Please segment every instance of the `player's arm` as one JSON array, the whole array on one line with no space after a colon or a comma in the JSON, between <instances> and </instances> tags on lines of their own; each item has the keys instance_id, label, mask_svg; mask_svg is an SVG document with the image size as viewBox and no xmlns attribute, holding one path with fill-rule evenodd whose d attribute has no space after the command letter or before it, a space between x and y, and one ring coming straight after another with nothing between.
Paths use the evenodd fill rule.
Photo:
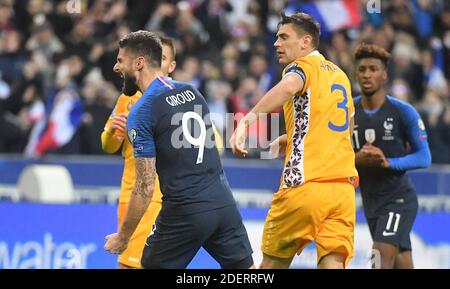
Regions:
<instances>
[{"instance_id":1,"label":"player's arm","mask_svg":"<svg viewBox=\"0 0 450 289\"><path fill-rule=\"evenodd\" d=\"M304 83L304 79L296 73L288 73L283 77L281 81L265 94L262 98L249 113L254 115L258 118L263 114L272 112L276 109L282 106L290 99L299 91L303 89ZM244 117L241 121L249 121L253 119L251 118L247 119ZM257 120L256 117L253 121Z\"/></svg>"},{"instance_id":2,"label":"player's arm","mask_svg":"<svg viewBox=\"0 0 450 289\"><path fill-rule=\"evenodd\" d=\"M155 166L156 160L156 148L153 136L153 118L154 114L147 112L151 110L151 106L146 106L137 111L135 115L128 120L127 129L130 143L132 143L134 151L136 177L130 200L125 218L118 232L118 233L107 236L107 241L105 245L105 250L115 254L121 254L126 248L129 240L147 209L152 198L155 184L156 174L156 170Z\"/></svg>"},{"instance_id":3,"label":"player's arm","mask_svg":"<svg viewBox=\"0 0 450 289\"><path fill-rule=\"evenodd\" d=\"M155 158L150 158L140 157L135 159L136 178L134 188L133 188L126 215L125 219L122 224L118 232L119 238L126 240L128 242L148 207L151 201L153 194L156 176Z\"/></svg>"},{"instance_id":4,"label":"player's arm","mask_svg":"<svg viewBox=\"0 0 450 289\"><path fill-rule=\"evenodd\" d=\"M397 170L409 170L429 167L431 163L431 155L427 139L427 134L423 122L415 109L410 105L405 105L403 110L402 119L405 125L408 141L411 146L411 153L405 156L396 158L389 158L387 159L391 168Z\"/></svg>"},{"instance_id":5,"label":"player's arm","mask_svg":"<svg viewBox=\"0 0 450 289\"><path fill-rule=\"evenodd\" d=\"M121 254L127 247L131 237L147 209L152 199L156 176L155 158L149 158L141 157L135 159L136 167L136 178L134 187L130 199L125 218L117 233L109 235L106 238L105 250L106 250L114 254Z\"/></svg>"},{"instance_id":6,"label":"player's arm","mask_svg":"<svg viewBox=\"0 0 450 289\"><path fill-rule=\"evenodd\" d=\"M298 92L302 90L306 79L297 73L289 72L283 77L281 81L265 94L263 97L247 115L241 119L230 141L234 153L245 155L248 153L244 148L245 139L248 127L264 114L273 112L277 108L282 106Z\"/></svg>"},{"instance_id":7,"label":"player's arm","mask_svg":"<svg viewBox=\"0 0 450 289\"><path fill-rule=\"evenodd\" d=\"M102 148L105 153L112 154L119 150L123 142L124 137L118 138L117 135L125 135L127 115L123 113L119 113L117 116L115 113L118 107L117 103L112 113L105 125L104 130L101 135L101 140ZM115 134L116 130L120 132L119 134Z\"/></svg>"},{"instance_id":8,"label":"player's arm","mask_svg":"<svg viewBox=\"0 0 450 289\"><path fill-rule=\"evenodd\" d=\"M118 151L121 146L124 140L120 140L114 136L114 132L112 132L105 127L105 128L101 135L101 140L102 148L105 153L112 154Z\"/></svg>"}]
</instances>

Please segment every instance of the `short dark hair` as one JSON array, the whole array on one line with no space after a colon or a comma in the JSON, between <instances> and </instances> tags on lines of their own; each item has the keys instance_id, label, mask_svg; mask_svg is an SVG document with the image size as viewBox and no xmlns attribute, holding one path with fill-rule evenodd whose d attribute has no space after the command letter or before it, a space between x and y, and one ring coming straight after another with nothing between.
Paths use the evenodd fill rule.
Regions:
<instances>
[{"instance_id":1,"label":"short dark hair","mask_svg":"<svg viewBox=\"0 0 450 289\"><path fill-rule=\"evenodd\" d=\"M290 16L285 15L283 11L281 14L281 19L279 23L278 22L278 27L285 24L294 24L301 32L312 36L314 46L316 49L319 45L320 35L320 25L313 17L308 14L301 12L295 14Z\"/></svg>"},{"instance_id":2,"label":"short dark hair","mask_svg":"<svg viewBox=\"0 0 450 289\"><path fill-rule=\"evenodd\" d=\"M390 53L388 52L383 48L379 46L371 44L367 44L363 43L356 48L355 55L355 60L359 60L367 58L373 58L378 59L387 67L390 59L391 57Z\"/></svg>"},{"instance_id":3,"label":"short dark hair","mask_svg":"<svg viewBox=\"0 0 450 289\"><path fill-rule=\"evenodd\" d=\"M161 41L157 34L149 31L140 30L138 31L132 32L124 36L119 42L119 47L128 50L132 53L138 56L143 56L147 61L153 68L161 68L162 50L162 46Z\"/></svg>"},{"instance_id":4,"label":"short dark hair","mask_svg":"<svg viewBox=\"0 0 450 289\"><path fill-rule=\"evenodd\" d=\"M172 53L173 59L171 60L175 60L176 54L176 49L173 38L172 38L161 32L157 32L156 34L157 34L161 41L162 45L166 45L166 46L170 47Z\"/></svg>"}]
</instances>

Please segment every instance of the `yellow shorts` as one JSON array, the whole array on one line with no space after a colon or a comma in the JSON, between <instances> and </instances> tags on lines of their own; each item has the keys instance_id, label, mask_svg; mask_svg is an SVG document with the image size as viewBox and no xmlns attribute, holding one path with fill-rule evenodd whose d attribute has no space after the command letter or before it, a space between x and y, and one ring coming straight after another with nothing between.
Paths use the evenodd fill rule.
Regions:
<instances>
[{"instance_id":1,"label":"yellow shorts","mask_svg":"<svg viewBox=\"0 0 450 289\"><path fill-rule=\"evenodd\" d=\"M262 252L268 255L281 258L293 258L297 252L299 254L311 241L316 241L318 262L325 256L331 253L340 253L344 255L346 268L353 255L354 249L354 231L356 214L355 203L355 191L352 184L342 181L335 181L331 182L308 182L298 187L282 189L274 195L271 207L265 222L262 243Z\"/></svg>"},{"instance_id":2,"label":"yellow shorts","mask_svg":"<svg viewBox=\"0 0 450 289\"><path fill-rule=\"evenodd\" d=\"M158 215L162 205L162 203L152 201L137 227L135 231L130 239L127 249L119 256L118 262L127 266L135 268L141 268L141 259L145 243L155 221ZM125 203L119 203L118 212L118 222L120 225L125 218L128 204L128 203L124 202Z\"/></svg>"}]
</instances>

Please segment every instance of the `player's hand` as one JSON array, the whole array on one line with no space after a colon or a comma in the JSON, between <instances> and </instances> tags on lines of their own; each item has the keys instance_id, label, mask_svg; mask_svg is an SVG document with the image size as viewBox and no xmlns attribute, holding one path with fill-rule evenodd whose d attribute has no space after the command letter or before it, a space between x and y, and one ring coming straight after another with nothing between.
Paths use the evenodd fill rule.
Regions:
<instances>
[{"instance_id":1,"label":"player's hand","mask_svg":"<svg viewBox=\"0 0 450 289\"><path fill-rule=\"evenodd\" d=\"M374 146L370 143L366 143L362 148L357 154L357 157L360 164L368 166L375 166L382 167L386 168L389 167L389 163L384 155L383 151L379 148L375 146Z\"/></svg>"},{"instance_id":2,"label":"player's hand","mask_svg":"<svg viewBox=\"0 0 450 289\"><path fill-rule=\"evenodd\" d=\"M269 154L271 158L276 158L281 157L285 155L286 146L287 144L286 139L286 135L282 135L269 144Z\"/></svg>"},{"instance_id":3,"label":"player's hand","mask_svg":"<svg viewBox=\"0 0 450 289\"><path fill-rule=\"evenodd\" d=\"M128 245L128 241L122 238L121 239L117 232L109 235L105 237L105 244L104 249L110 253L113 254L121 254L126 249Z\"/></svg>"},{"instance_id":4,"label":"player's hand","mask_svg":"<svg viewBox=\"0 0 450 289\"><path fill-rule=\"evenodd\" d=\"M110 127L110 131L111 133L115 133L117 131L123 134L124 134L126 130L127 114L125 113L119 113L121 114L114 115L113 120Z\"/></svg>"},{"instance_id":5,"label":"player's hand","mask_svg":"<svg viewBox=\"0 0 450 289\"><path fill-rule=\"evenodd\" d=\"M366 150L370 152L368 153L375 158L380 166L384 168L385 168L389 167L389 163L386 158L382 150L379 148L369 143L369 144L370 145L366 146Z\"/></svg>"},{"instance_id":6,"label":"player's hand","mask_svg":"<svg viewBox=\"0 0 450 289\"><path fill-rule=\"evenodd\" d=\"M239 157L245 157L248 155L248 151L245 148L245 143L247 136L247 128L244 122L240 121L238 125L231 138L230 139L230 143L232 150L233 154Z\"/></svg>"}]
</instances>

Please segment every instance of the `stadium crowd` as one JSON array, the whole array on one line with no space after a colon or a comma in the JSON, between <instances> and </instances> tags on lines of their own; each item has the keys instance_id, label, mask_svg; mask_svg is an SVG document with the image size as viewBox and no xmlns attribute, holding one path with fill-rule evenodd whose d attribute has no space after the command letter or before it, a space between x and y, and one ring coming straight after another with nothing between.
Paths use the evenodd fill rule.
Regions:
<instances>
[{"instance_id":1,"label":"stadium crowd","mask_svg":"<svg viewBox=\"0 0 450 289\"><path fill-rule=\"evenodd\" d=\"M177 67L172 76L175 80L191 82L206 96L211 110L218 115L214 120L217 127L224 131L226 124L225 113L246 113L280 78L281 68L275 58L273 44L281 11L296 11L307 5L313 5L315 1L285 0L193 0L179 1L97 0L93 1L77 0L68 1L52 0L0 0L0 153L24 153L29 156L40 156L46 153L101 154L100 134L121 90L122 80L112 69L116 59L119 39L129 32L141 29L163 32L175 39L177 52ZM394 96L413 104L422 115L426 126L434 163L450 163L450 2L442 0L404 0L382 1L381 13L368 13L365 1L355 0L359 5L358 18L352 27L336 27L324 30L319 51L343 69L351 79L354 97L360 93L354 75L353 51L357 44L362 42L378 44L391 52L389 91ZM58 132L52 125L51 119L57 125L66 124L56 138L36 145L43 130ZM68 2L76 3L75 10L69 9Z\"/></svg>"}]
</instances>

